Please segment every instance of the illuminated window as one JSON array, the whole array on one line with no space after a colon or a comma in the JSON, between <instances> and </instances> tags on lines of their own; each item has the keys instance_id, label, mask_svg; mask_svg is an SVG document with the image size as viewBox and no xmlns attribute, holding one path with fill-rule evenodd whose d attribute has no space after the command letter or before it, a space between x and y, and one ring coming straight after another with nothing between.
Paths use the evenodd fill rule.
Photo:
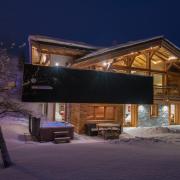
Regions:
<instances>
[{"instance_id":1,"label":"illuminated window","mask_svg":"<svg viewBox=\"0 0 180 180\"><path fill-rule=\"evenodd\" d=\"M87 109L87 119L90 120L102 120L106 119L109 120L113 120L115 117L115 107L111 106L99 106L93 105L95 106L91 105L93 106L88 106Z\"/></svg>"},{"instance_id":2,"label":"illuminated window","mask_svg":"<svg viewBox=\"0 0 180 180\"><path fill-rule=\"evenodd\" d=\"M161 74L153 74L153 84L157 86L163 86L163 75Z\"/></svg>"},{"instance_id":3,"label":"illuminated window","mask_svg":"<svg viewBox=\"0 0 180 180\"><path fill-rule=\"evenodd\" d=\"M159 59L152 59L151 62L151 69L156 70L165 70L165 65L164 61L163 61Z\"/></svg>"}]
</instances>

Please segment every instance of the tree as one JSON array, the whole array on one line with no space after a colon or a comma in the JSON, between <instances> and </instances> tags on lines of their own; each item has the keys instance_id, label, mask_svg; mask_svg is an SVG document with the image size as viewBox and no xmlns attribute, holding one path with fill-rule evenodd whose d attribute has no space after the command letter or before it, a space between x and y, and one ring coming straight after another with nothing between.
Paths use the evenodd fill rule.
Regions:
<instances>
[{"instance_id":1,"label":"tree","mask_svg":"<svg viewBox=\"0 0 180 180\"><path fill-rule=\"evenodd\" d=\"M24 66L25 61L26 57L25 59L25 53L23 49L21 49L18 57L18 67L20 71L22 71Z\"/></svg>"},{"instance_id":2,"label":"tree","mask_svg":"<svg viewBox=\"0 0 180 180\"><path fill-rule=\"evenodd\" d=\"M31 114L31 112L25 108L24 107L16 98L20 96L20 85L18 77L18 73L19 73L22 66L19 67L18 60L15 58L9 56L6 48L4 48L0 47L0 118L5 117L3 116L10 115L19 114L25 116L27 116ZM8 167L12 164L6 145L1 128L1 125L0 127L0 146L1 154L4 165L4 167Z\"/></svg>"}]
</instances>

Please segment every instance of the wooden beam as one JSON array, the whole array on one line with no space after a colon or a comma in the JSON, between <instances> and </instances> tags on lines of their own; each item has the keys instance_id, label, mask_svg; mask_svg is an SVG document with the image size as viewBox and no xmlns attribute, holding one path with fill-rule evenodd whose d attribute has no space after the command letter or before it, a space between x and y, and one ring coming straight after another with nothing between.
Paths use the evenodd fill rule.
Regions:
<instances>
[{"instance_id":1,"label":"wooden beam","mask_svg":"<svg viewBox=\"0 0 180 180\"><path fill-rule=\"evenodd\" d=\"M145 71L150 73L151 72L160 73L165 74L166 72L167 71L156 70L152 70L145 68L143 68L131 67L130 70L142 71L145 72ZM129 70L129 67L116 65L113 65L112 67L113 71L114 69L119 70Z\"/></svg>"},{"instance_id":2,"label":"wooden beam","mask_svg":"<svg viewBox=\"0 0 180 180\"><path fill-rule=\"evenodd\" d=\"M138 56L137 58L138 58L144 62L145 64L146 62L147 61L142 58Z\"/></svg>"},{"instance_id":3,"label":"wooden beam","mask_svg":"<svg viewBox=\"0 0 180 180\"><path fill-rule=\"evenodd\" d=\"M171 68L173 64L173 62L172 62L168 64L166 64L166 71L169 71L170 67Z\"/></svg>"},{"instance_id":4,"label":"wooden beam","mask_svg":"<svg viewBox=\"0 0 180 180\"><path fill-rule=\"evenodd\" d=\"M155 52L161 56L164 56L166 60L167 59L170 58L162 53L162 52L159 51Z\"/></svg>"},{"instance_id":5,"label":"wooden beam","mask_svg":"<svg viewBox=\"0 0 180 180\"><path fill-rule=\"evenodd\" d=\"M163 61L167 61L167 59L165 59L156 53L153 55L157 57Z\"/></svg>"},{"instance_id":6,"label":"wooden beam","mask_svg":"<svg viewBox=\"0 0 180 180\"><path fill-rule=\"evenodd\" d=\"M173 66L180 70L180 66L175 63L173 63Z\"/></svg>"},{"instance_id":7,"label":"wooden beam","mask_svg":"<svg viewBox=\"0 0 180 180\"><path fill-rule=\"evenodd\" d=\"M92 57L86 58L82 61L82 60L73 64L73 67L84 67L84 68L90 65L99 63L100 62L104 61L108 59L111 59L116 58L122 56L131 55L133 51L134 52L139 52L151 50L150 47L159 47L161 43L161 42L159 39L158 41L145 43L142 43L138 45L130 47L124 47L126 48L112 50L111 52L106 52L101 54L97 54L97 55ZM156 48L152 48L152 50L154 49L158 49Z\"/></svg>"}]
</instances>

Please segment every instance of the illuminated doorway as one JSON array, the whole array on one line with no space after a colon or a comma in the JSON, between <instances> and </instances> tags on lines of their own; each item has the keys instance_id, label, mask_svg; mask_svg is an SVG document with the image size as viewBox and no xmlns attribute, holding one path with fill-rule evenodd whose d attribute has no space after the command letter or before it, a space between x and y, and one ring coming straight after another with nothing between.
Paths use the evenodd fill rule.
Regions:
<instances>
[{"instance_id":1,"label":"illuminated doorway","mask_svg":"<svg viewBox=\"0 0 180 180\"><path fill-rule=\"evenodd\" d=\"M65 121L65 104L63 103L55 103L55 121Z\"/></svg>"},{"instance_id":2,"label":"illuminated doorway","mask_svg":"<svg viewBox=\"0 0 180 180\"><path fill-rule=\"evenodd\" d=\"M127 127L132 125L131 120L131 104L127 104L125 105L124 114L124 126L128 126Z\"/></svg>"}]
</instances>

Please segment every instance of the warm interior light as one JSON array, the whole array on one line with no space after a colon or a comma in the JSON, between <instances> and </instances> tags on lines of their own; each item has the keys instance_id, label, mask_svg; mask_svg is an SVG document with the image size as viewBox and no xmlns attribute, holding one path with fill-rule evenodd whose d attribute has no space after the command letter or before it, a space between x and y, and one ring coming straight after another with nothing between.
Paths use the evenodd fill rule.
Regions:
<instances>
[{"instance_id":1,"label":"warm interior light","mask_svg":"<svg viewBox=\"0 0 180 180\"><path fill-rule=\"evenodd\" d=\"M44 54L43 53L42 58L43 63L47 62L46 61L46 55Z\"/></svg>"},{"instance_id":2,"label":"warm interior light","mask_svg":"<svg viewBox=\"0 0 180 180\"><path fill-rule=\"evenodd\" d=\"M58 64L56 61L55 66L59 66L59 62Z\"/></svg>"},{"instance_id":3,"label":"warm interior light","mask_svg":"<svg viewBox=\"0 0 180 180\"><path fill-rule=\"evenodd\" d=\"M136 73L136 71L131 71L132 74Z\"/></svg>"},{"instance_id":4,"label":"warm interior light","mask_svg":"<svg viewBox=\"0 0 180 180\"><path fill-rule=\"evenodd\" d=\"M107 66L107 62L103 62L103 66Z\"/></svg>"},{"instance_id":5,"label":"warm interior light","mask_svg":"<svg viewBox=\"0 0 180 180\"><path fill-rule=\"evenodd\" d=\"M164 105L166 106L163 106L162 110L164 111L162 112L167 112L168 110L168 106Z\"/></svg>"},{"instance_id":6,"label":"warm interior light","mask_svg":"<svg viewBox=\"0 0 180 180\"><path fill-rule=\"evenodd\" d=\"M103 66L109 66L110 64L110 62L103 62Z\"/></svg>"},{"instance_id":7,"label":"warm interior light","mask_svg":"<svg viewBox=\"0 0 180 180\"><path fill-rule=\"evenodd\" d=\"M175 56L171 56L167 59L170 60L176 60L179 59Z\"/></svg>"},{"instance_id":8,"label":"warm interior light","mask_svg":"<svg viewBox=\"0 0 180 180\"><path fill-rule=\"evenodd\" d=\"M152 63L155 64L161 63L161 61L153 61L152 59Z\"/></svg>"},{"instance_id":9,"label":"warm interior light","mask_svg":"<svg viewBox=\"0 0 180 180\"><path fill-rule=\"evenodd\" d=\"M139 105L139 111L142 112L144 111L144 106L143 105Z\"/></svg>"}]
</instances>

